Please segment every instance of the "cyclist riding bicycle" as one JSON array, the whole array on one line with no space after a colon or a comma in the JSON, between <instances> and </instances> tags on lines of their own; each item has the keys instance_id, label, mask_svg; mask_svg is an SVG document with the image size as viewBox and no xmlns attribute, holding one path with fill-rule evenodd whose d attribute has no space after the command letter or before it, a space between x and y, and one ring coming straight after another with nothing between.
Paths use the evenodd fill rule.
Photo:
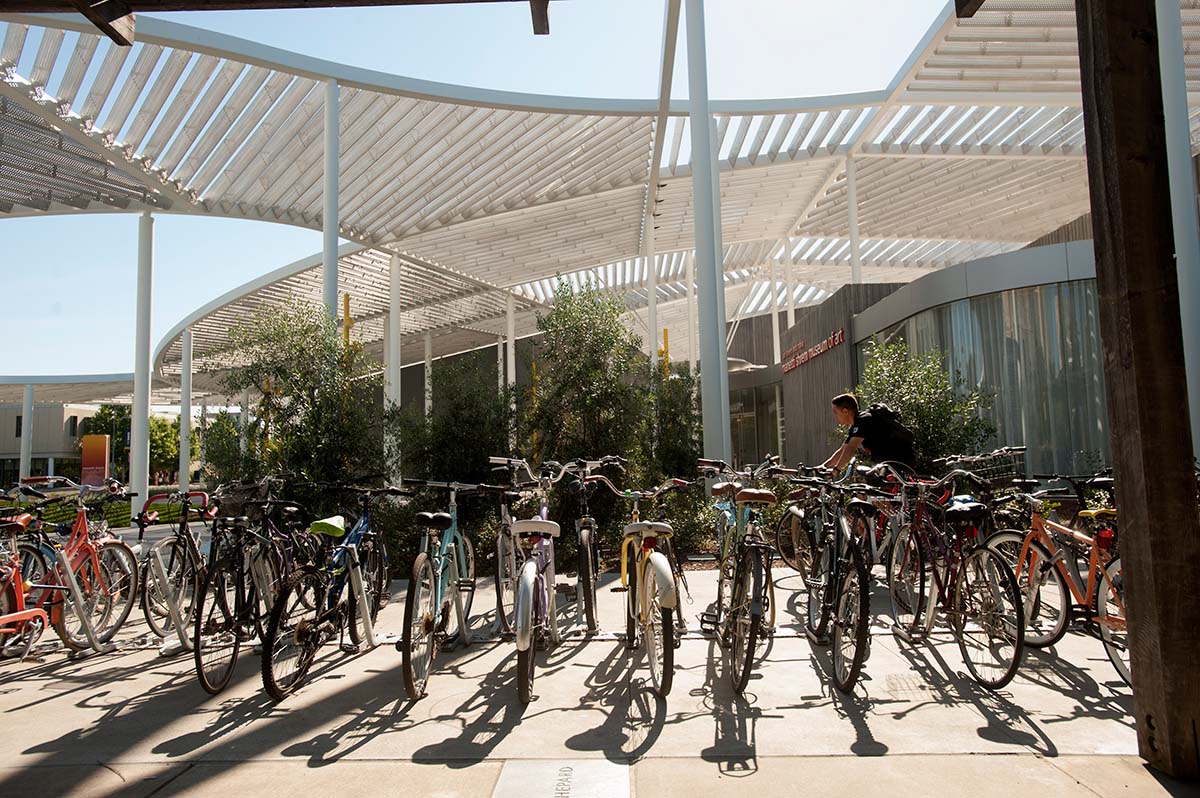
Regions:
<instances>
[{"instance_id":1,"label":"cyclist riding bicycle","mask_svg":"<svg viewBox=\"0 0 1200 798\"><path fill-rule=\"evenodd\" d=\"M901 423L897 414L883 405L873 405L865 411L860 411L857 397L849 392L834 397L831 401L834 416L838 424L849 427L845 442L823 464L824 468L840 471L849 464L860 447L877 463L886 462L899 463L915 471L916 458L913 434Z\"/></svg>"}]
</instances>

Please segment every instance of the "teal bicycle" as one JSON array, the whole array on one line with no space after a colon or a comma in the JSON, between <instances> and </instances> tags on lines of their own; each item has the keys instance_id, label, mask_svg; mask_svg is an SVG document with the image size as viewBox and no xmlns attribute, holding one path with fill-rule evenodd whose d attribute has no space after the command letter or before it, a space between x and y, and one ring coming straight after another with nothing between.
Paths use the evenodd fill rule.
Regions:
<instances>
[{"instance_id":1,"label":"teal bicycle","mask_svg":"<svg viewBox=\"0 0 1200 798\"><path fill-rule=\"evenodd\" d=\"M473 543L458 529L457 496L491 488L487 486L405 479L405 487L422 487L449 491L449 512L417 513L417 522L423 529L419 552L414 561L406 597L403 633L396 646L401 655L405 690L410 701L424 697L434 658L438 649L457 640L466 645L470 644L469 615L475 589L475 564Z\"/></svg>"}]
</instances>

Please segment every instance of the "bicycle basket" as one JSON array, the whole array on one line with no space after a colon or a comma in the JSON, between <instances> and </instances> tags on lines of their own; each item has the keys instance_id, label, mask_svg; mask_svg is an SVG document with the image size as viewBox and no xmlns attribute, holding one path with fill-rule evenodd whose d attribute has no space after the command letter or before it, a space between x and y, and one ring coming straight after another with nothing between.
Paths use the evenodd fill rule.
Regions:
<instances>
[{"instance_id":1,"label":"bicycle basket","mask_svg":"<svg viewBox=\"0 0 1200 798\"><path fill-rule=\"evenodd\" d=\"M263 508L257 505L247 505L248 501L269 499L269 484L265 481L260 482L244 483L223 486L213 497L218 503L218 515L228 517L246 516L252 520L261 520Z\"/></svg>"}]
</instances>

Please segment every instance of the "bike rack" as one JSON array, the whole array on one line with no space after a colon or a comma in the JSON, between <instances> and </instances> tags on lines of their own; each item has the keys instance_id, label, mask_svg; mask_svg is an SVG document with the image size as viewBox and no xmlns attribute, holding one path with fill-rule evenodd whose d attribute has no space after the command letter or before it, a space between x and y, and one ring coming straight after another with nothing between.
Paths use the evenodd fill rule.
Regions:
<instances>
[{"instance_id":1,"label":"bike rack","mask_svg":"<svg viewBox=\"0 0 1200 798\"><path fill-rule=\"evenodd\" d=\"M65 577L75 610L81 621L85 635L94 653L108 653L117 649L114 643L100 643L90 617L86 610L83 594L75 575L74 571L71 567L64 550L60 548L56 551L56 556L59 567ZM75 652L69 655L73 658L80 658L90 655L86 652Z\"/></svg>"},{"instance_id":2,"label":"bike rack","mask_svg":"<svg viewBox=\"0 0 1200 798\"><path fill-rule=\"evenodd\" d=\"M450 556L450 580L453 587L455 609L459 627L459 636L463 647L469 646L473 639L469 627L469 619L464 611L461 593L459 589L459 576L457 568L456 556Z\"/></svg>"},{"instance_id":3,"label":"bike rack","mask_svg":"<svg viewBox=\"0 0 1200 798\"><path fill-rule=\"evenodd\" d=\"M351 545L346 548L350 556L350 562L349 569L352 589L354 593L365 632L365 637L368 647L372 649L386 642L394 642L399 637L392 635L377 637L374 630L374 624L369 611L369 601L365 592L358 556L357 545Z\"/></svg>"},{"instance_id":4,"label":"bike rack","mask_svg":"<svg viewBox=\"0 0 1200 798\"><path fill-rule=\"evenodd\" d=\"M188 635L179 608L177 598L171 588L162 559L160 550L156 548L151 551L150 560L151 570L160 587L168 608L169 617L178 639L178 643L165 641L159 650L161 656L171 656L182 651L192 651L195 645Z\"/></svg>"}]
</instances>

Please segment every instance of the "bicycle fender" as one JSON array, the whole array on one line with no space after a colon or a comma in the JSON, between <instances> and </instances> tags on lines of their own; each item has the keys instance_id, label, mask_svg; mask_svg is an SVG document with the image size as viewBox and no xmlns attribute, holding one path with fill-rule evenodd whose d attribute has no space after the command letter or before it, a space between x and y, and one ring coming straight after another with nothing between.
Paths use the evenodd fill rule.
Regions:
<instances>
[{"instance_id":1,"label":"bicycle fender","mask_svg":"<svg viewBox=\"0 0 1200 798\"><path fill-rule=\"evenodd\" d=\"M752 590L751 613L760 616L763 614L763 604L762 600L763 590L763 564L761 558L756 562L752 562L753 571L752 578Z\"/></svg>"},{"instance_id":2,"label":"bicycle fender","mask_svg":"<svg viewBox=\"0 0 1200 798\"><path fill-rule=\"evenodd\" d=\"M803 509L795 505L789 505L787 508L787 513L802 521L804 520L805 516Z\"/></svg>"},{"instance_id":3,"label":"bicycle fender","mask_svg":"<svg viewBox=\"0 0 1200 798\"><path fill-rule=\"evenodd\" d=\"M537 575L537 563L533 560L527 560L523 565L519 575L514 611L515 619L514 627L517 651L526 651L531 647L533 635L532 621Z\"/></svg>"},{"instance_id":4,"label":"bicycle fender","mask_svg":"<svg viewBox=\"0 0 1200 798\"><path fill-rule=\"evenodd\" d=\"M660 606L665 609L674 609L677 602L677 595L674 580L668 560L661 552L655 551L650 553L645 567L652 568L660 596ZM643 597L643 601L649 597Z\"/></svg>"}]
</instances>

